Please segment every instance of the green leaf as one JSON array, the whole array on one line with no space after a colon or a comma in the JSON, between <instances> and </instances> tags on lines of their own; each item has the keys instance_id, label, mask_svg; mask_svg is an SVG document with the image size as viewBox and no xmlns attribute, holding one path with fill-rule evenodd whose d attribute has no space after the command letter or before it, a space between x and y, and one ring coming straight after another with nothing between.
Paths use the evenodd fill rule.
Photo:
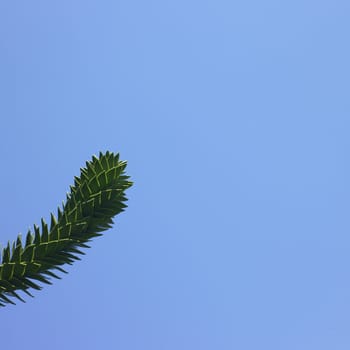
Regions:
<instances>
[{"instance_id":1,"label":"green leaf","mask_svg":"<svg viewBox=\"0 0 350 350\"><path fill-rule=\"evenodd\" d=\"M57 210L57 219L51 212L49 225L42 218L40 227L36 225L27 233L24 246L20 234L12 244L8 243L1 253L0 268L0 307L9 304L14 304L13 298L23 301L25 300L16 292L21 291L32 297L28 289L40 290L42 287L34 281L39 281L39 283L52 284L51 279L62 278L51 270L56 270L63 273L67 273L61 266L67 264L71 265L85 254L81 249L91 247L87 244L95 237L100 236L102 232L112 227L114 216L122 212L126 206L125 191L133 185L125 173L126 161L119 161L119 155L108 151L104 154L99 152L99 157L93 156L91 161L86 162L86 168L81 168L80 176L74 176L74 185L70 186L70 191L67 195L66 201Z\"/></svg>"}]
</instances>

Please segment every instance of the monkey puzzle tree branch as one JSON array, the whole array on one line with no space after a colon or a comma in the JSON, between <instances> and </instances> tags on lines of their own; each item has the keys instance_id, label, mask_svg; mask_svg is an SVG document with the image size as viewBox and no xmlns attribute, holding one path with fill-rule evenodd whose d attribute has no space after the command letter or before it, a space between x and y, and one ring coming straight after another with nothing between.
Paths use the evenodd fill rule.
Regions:
<instances>
[{"instance_id":1,"label":"monkey puzzle tree branch","mask_svg":"<svg viewBox=\"0 0 350 350\"><path fill-rule=\"evenodd\" d=\"M109 151L104 154L100 153L98 158L93 156L91 161L86 162L86 167L81 169L80 177L74 177L74 185L70 187L70 191L67 195L66 202L57 212L57 216L51 213L50 226L42 218L40 226L34 225L33 230L29 230L24 243L20 234L12 244L8 243L2 251L2 256L0 262L0 306L4 306L8 303L14 304L13 298L25 301L17 292L22 291L31 296L30 289L40 290L41 286L37 282L51 284L50 278L61 278L54 272L58 271L66 273L62 266L66 264L71 264L76 260L80 260L80 255L85 254L81 249L90 247L86 244L93 238L99 236L102 232L112 227L113 217L122 212L126 207L125 190L133 185L124 171L128 163L119 160L119 154L114 154Z\"/></svg>"}]
</instances>

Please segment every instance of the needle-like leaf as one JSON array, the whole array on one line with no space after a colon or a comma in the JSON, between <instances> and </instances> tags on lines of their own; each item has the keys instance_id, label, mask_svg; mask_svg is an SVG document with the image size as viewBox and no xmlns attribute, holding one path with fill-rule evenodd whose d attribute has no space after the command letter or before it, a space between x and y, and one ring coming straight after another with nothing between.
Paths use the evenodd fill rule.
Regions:
<instances>
[{"instance_id":1,"label":"needle-like leaf","mask_svg":"<svg viewBox=\"0 0 350 350\"><path fill-rule=\"evenodd\" d=\"M100 152L99 157L93 156L91 161L86 162L86 167L81 169L80 177L74 177L74 185L70 187L71 191L67 195L66 201L58 211L57 217L51 213L49 226L42 218L40 226L34 225L33 231L29 230L23 242L20 234L13 244L8 243L2 251L0 263L0 306L4 306L9 303L14 304L13 298L24 301L17 291L22 291L32 296L28 289L42 289L37 283L51 284L50 278L61 278L52 271L66 272L61 266L81 259L83 253L80 249L89 247L86 243L112 226L113 222L113 217L122 212L126 207L125 190L133 185L125 174L126 161L119 161L119 155L108 152L104 154Z\"/></svg>"}]
</instances>

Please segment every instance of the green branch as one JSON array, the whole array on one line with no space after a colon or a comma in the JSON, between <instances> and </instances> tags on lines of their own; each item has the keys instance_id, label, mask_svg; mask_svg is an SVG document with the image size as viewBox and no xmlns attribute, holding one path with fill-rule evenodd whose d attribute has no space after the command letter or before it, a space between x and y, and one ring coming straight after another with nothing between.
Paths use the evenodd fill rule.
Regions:
<instances>
[{"instance_id":1,"label":"green branch","mask_svg":"<svg viewBox=\"0 0 350 350\"><path fill-rule=\"evenodd\" d=\"M119 155L107 152L104 154L100 153L98 158L93 156L91 161L86 162L86 167L81 169L80 177L74 177L74 185L70 187L70 191L67 195L66 202L62 208L58 208L57 217L51 214L51 221L49 226L42 218L40 227L34 225L33 231L29 230L24 243L19 235L13 244L8 243L2 251L2 256L0 262L0 306L4 306L8 303L15 304L12 298L23 300L17 291L22 291L31 296L30 289L40 290L41 286L37 282L51 284L50 278L60 278L54 271L66 272L61 265L71 264L76 260L80 260L79 255L85 254L80 249L89 247L86 243L95 237L100 236L102 232L112 227L113 217L124 210L126 201L125 192L132 184L124 172L127 162L119 160Z\"/></svg>"}]
</instances>

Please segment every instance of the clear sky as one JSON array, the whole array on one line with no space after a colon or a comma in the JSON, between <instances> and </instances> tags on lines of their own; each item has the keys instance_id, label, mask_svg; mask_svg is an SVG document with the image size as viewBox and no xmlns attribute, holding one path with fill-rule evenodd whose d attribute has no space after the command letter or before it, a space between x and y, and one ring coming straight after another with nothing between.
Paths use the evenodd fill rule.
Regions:
<instances>
[{"instance_id":1,"label":"clear sky","mask_svg":"<svg viewBox=\"0 0 350 350\"><path fill-rule=\"evenodd\" d=\"M94 154L107 150L118 152L129 162L127 170L136 184L128 191L129 208L117 218L115 226L94 242L82 261L69 268L69 274L35 294L35 298L0 310L1 348L21 349L224 350L350 350L350 137L350 71L349 64L350 2L346 0L240 1L216 0L136 1L38 1L1 1L0 6L0 102L1 202L0 241L4 244L57 209L79 169Z\"/></svg>"}]
</instances>

